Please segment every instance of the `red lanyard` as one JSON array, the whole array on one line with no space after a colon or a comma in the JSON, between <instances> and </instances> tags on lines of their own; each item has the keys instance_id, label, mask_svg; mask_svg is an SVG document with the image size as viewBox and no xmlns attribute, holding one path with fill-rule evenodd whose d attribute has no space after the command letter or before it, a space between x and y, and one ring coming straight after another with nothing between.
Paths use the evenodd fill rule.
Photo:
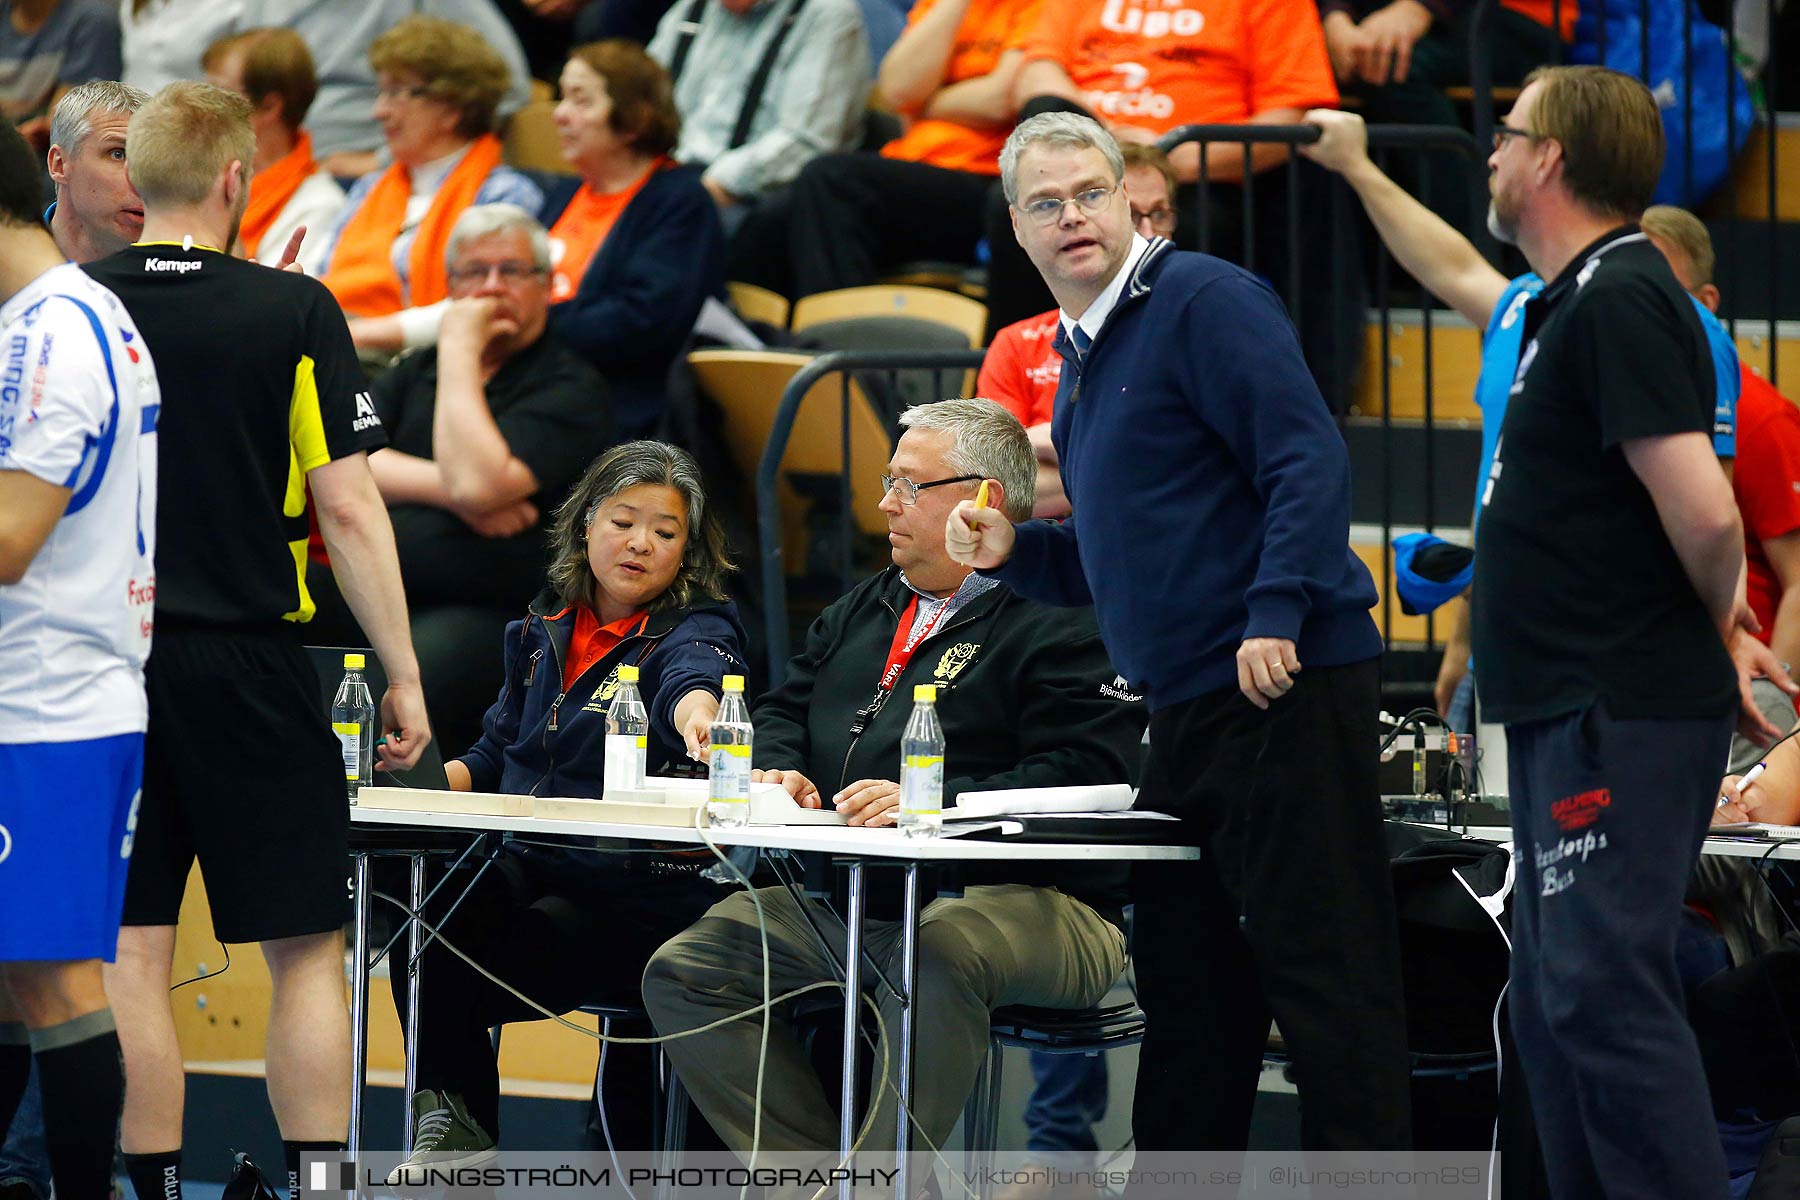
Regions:
<instances>
[{"instance_id":1,"label":"red lanyard","mask_svg":"<svg viewBox=\"0 0 1800 1200\"><path fill-rule=\"evenodd\" d=\"M878 686L882 693L891 692L896 682L903 673L917 649L930 635L949 608L947 599L930 618L915 640L909 636L915 621L919 598L915 594L902 614Z\"/></svg>"},{"instance_id":2,"label":"red lanyard","mask_svg":"<svg viewBox=\"0 0 1800 1200\"><path fill-rule=\"evenodd\" d=\"M915 638L909 637L916 617L918 597L915 593L902 614L875 694L869 704L856 712L851 725L852 737L859 737L872 719L880 712L898 680L904 672L917 648L927 639L950 607L947 599Z\"/></svg>"}]
</instances>

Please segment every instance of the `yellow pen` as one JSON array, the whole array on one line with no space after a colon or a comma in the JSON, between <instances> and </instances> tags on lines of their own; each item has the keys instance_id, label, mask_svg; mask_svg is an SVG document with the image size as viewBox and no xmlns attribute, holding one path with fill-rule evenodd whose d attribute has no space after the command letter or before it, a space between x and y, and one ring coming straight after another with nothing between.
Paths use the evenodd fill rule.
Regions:
<instances>
[{"instance_id":1,"label":"yellow pen","mask_svg":"<svg viewBox=\"0 0 1800 1200\"><path fill-rule=\"evenodd\" d=\"M974 501L975 508L984 508L988 507L989 487L989 479L983 478ZM968 523L971 529L980 528L980 523L970 519Z\"/></svg>"}]
</instances>

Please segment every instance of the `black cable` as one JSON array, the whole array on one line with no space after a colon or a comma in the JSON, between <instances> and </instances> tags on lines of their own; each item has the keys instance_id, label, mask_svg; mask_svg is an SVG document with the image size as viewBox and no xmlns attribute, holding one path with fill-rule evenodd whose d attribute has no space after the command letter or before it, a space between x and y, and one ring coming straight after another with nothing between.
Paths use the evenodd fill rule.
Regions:
<instances>
[{"instance_id":1,"label":"black cable","mask_svg":"<svg viewBox=\"0 0 1800 1200\"><path fill-rule=\"evenodd\" d=\"M225 964L218 971L204 972L174 985L169 989L171 993L191 984L205 980L211 979L223 974L231 968L231 959L229 946L221 942L219 944L225 956Z\"/></svg>"}]
</instances>

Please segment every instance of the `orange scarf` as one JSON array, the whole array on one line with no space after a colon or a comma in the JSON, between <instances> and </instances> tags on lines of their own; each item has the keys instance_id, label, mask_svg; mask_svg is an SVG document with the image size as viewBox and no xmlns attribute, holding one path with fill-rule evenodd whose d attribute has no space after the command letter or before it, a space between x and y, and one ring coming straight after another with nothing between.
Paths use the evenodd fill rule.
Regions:
<instances>
[{"instance_id":1,"label":"orange scarf","mask_svg":"<svg viewBox=\"0 0 1800 1200\"><path fill-rule=\"evenodd\" d=\"M672 160L661 156L635 180L618 193L600 193L584 182L557 219L549 235L554 246L560 246L552 277L551 303L560 303L573 297L588 267L625 209L657 171L672 164Z\"/></svg>"},{"instance_id":2,"label":"orange scarf","mask_svg":"<svg viewBox=\"0 0 1800 1200\"><path fill-rule=\"evenodd\" d=\"M302 184L316 172L317 168L313 155L310 133L302 129L291 151L271 166L253 176L249 198L240 228L240 232L247 258L257 258L261 240Z\"/></svg>"},{"instance_id":3,"label":"orange scarf","mask_svg":"<svg viewBox=\"0 0 1800 1200\"><path fill-rule=\"evenodd\" d=\"M490 133L477 137L439 188L415 234L409 253L410 295L403 295L401 281L391 262L391 246L401 231L411 190L410 171L398 163L387 168L342 231L323 280L347 313L360 316L387 315L409 305L424 306L445 298L447 287L444 253L454 221L474 202L480 187L501 160L502 142Z\"/></svg>"}]
</instances>

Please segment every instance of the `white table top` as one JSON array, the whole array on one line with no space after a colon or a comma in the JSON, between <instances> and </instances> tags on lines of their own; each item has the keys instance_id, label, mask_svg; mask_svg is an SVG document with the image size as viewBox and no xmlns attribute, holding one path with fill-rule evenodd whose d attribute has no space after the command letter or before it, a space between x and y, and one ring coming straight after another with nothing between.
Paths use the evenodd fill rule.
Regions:
<instances>
[{"instance_id":1,"label":"white table top","mask_svg":"<svg viewBox=\"0 0 1800 1200\"><path fill-rule=\"evenodd\" d=\"M1800 861L1800 841L1758 840L1717 836L1709 836L1703 846L1703 853L1720 856L1762 858L1784 861ZM1498 842L1510 842L1513 836L1510 827L1470 826L1467 831L1468 836L1482 840ZM1442 826L1431 825L1423 827L1443 832ZM1453 832L1463 832L1460 827Z\"/></svg>"},{"instance_id":2,"label":"white table top","mask_svg":"<svg viewBox=\"0 0 1800 1200\"><path fill-rule=\"evenodd\" d=\"M1198 859L1197 848L1140 844L1072 843L1021 843L951 837L909 839L894 828L873 829L817 826L750 826L706 830L716 845L827 852L858 857L926 861L1169 861ZM350 807L352 825L419 828L471 832L504 832L522 836L590 837L704 845L700 832L694 828L387 809L358 805Z\"/></svg>"}]
</instances>

